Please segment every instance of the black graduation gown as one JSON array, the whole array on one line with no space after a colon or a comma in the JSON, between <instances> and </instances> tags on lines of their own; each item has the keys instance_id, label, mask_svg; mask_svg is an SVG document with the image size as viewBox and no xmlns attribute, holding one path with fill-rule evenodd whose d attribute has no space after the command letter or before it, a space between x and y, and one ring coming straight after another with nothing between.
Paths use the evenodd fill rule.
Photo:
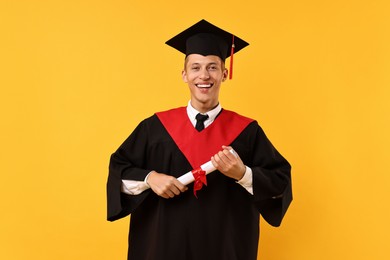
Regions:
<instances>
[{"instance_id":1,"label":"black graduation gown","mask_svg":"<svg viewBox=\"0 0 390 260\"><path fill-rule=\"evenodd\" d=\"M253 170L253 196L234 180L216 171L206 176L208 185L197 192L197 199L192 192L193 183L188 186L189 190L171 199L165 199L156 195L149 189L138 195L128 195L120 192L123 179L142 181L151 170L172 175L178 177L192 169L191 165L172 139L157 116L153 115L141 122L128 138L111 157L107 187L108 220L113 221L131 214L128 259L135 260L201 260L214 259L233 260L256 260L259 235L259 219L260 213L270 225L279 226L292 198L290 171L291 167L272 145L256 121L249 124L230 145L238 153L244 164ZM213 123L217 123L218 117Z\"/></svg>"}]
</instances>

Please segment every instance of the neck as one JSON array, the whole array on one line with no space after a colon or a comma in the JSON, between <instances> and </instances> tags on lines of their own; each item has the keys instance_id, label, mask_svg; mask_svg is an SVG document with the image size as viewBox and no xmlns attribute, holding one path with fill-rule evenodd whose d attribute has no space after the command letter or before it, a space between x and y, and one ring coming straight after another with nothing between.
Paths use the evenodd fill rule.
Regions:
<instances>
[{"instance_id":1,"label":"neck","mask_svg":"<svg viewBox=\"0 0 390 260\"><path fill-rule=\"evenodd\" d=\"M194 108L201 113L208 113L206 112L210 111L218 106L219 102L218 102L211 104L203 103L193 104L195 103L191 101L191 104L193 108Z\"/></svg>"}]
</instances>

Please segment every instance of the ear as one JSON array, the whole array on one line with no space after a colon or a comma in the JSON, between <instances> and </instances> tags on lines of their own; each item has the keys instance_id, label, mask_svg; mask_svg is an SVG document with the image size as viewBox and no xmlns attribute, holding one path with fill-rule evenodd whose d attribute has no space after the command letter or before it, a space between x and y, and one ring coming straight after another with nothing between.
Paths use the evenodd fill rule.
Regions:
<instances>
[{"instance_id":1,"label":"ear","mask_svg":"<svg viewBox=\"0 0 390 260\"><path fill-rule=\"evenodd\" d=\"M223 82L227 79L228 75L228 69L225 68L223 72L223 76L222 80Z\"/></svg>"},{"instance_id":2,"label":"ear","mask_svg":"<svg viewBox=\"0 0 390 260\"><path fill-rule=\"evenodd\" d=\"M183 70L182 73L182 78L185 83L188 83L187 76L187 74L185 70Z\"/></svg>"}]
</instances>

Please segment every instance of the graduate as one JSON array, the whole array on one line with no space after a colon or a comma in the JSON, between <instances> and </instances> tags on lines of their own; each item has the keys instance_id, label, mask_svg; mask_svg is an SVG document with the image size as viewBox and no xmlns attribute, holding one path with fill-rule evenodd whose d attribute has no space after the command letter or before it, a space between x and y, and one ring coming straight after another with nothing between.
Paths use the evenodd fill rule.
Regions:
<instances>
[{"instance_id":1,"label":"graduate","mask_svg":"<svg viewBox=\"0 0 390 260\"><path fill-rule=\"evenodd\" d=\"M156 113L142 121L110 158L107 192L108 220L113 221L131 215L130 224L128 259L135 260L257 260L260 229L259 222L261 217L272 226L279 226L292 200L291 167L287 160L275 149L256 120L246 117L227 109L222 108L219 98L221 85L229 76L229 71L225 66L225 60L249 45L244 40L202 19L165 43L185 54L185 64L182 73L183 80L188 86L191 96L188 105ZM193 173L194 182L185 185L177 179L187 172ZM216 170L206 175L204 170L200 166L209 161ZM232 73L232 59L229 65Z\"/></svg>"}]
</instances>

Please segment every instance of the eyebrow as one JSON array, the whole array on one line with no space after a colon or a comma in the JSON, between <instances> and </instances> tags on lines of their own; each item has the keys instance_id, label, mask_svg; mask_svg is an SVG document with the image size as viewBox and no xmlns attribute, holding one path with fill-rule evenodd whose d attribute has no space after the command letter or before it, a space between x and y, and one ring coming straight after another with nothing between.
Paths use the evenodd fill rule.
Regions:
<instances>
[{"instance_id":1,"label":"eyebrow","mask_svg":"<svg viewBox=\"0 0 390 260\"><path fill-rule=\"evenodd\" d=\"M211 63L207 63L206 66L215 65L220 65L216 62L209 62ZM201 63L197 62L189 64L192 66L195 65L201 65Z\"/></svg>"}]
</instances>

